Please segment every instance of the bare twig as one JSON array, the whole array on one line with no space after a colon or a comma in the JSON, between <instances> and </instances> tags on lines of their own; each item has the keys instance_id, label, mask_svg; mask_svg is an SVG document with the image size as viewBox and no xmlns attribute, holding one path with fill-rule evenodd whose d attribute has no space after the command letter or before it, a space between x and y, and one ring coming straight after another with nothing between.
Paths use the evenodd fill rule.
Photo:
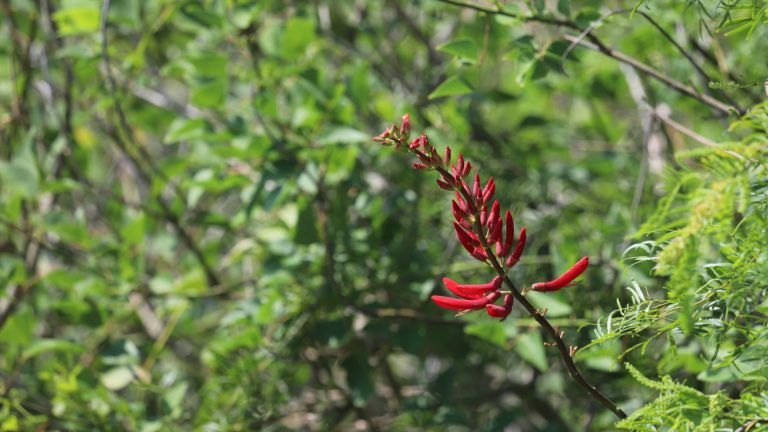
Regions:
<instances>
[{"instance_id":1,"label":"bare twig","mask_svg":"<svg viewBox=\"0 0 768 432\"><path fill-rule=\"evenodd\" d=\"M669 114L669 109L662 106L662 107L651 110L654 117L681 133L700 143L710 147L718 147L717 143L701 135L696 132L672 119Z\"/></svg>"},{"instance_id":2,"label":"bare twig","mask_svg":"<svg viewBox=\"0 0 768 432\"><path fill-rule=\"evenodd\" d=\"M631 219L632 223L637 223L637 214L649 169L651 152L651 145L655 138L654 129L656 125L656 118L653 114L648 102L648 96L641 80L635 69L625 65L620 66L628 85L630 94L637 105L639 115L642 128L642 141L640 151L642 155L641 165L636 182L632 201L630 209ZM624 240L621 249L624 250L629 246L629 238Z\"/></svg>"},{"instance_id":3,"label":"bare twig","mask_svg":"<svg viewBox=\"0 0 768 432\"><path fill-rule=\"evenodd\" d=\"M153 340L157 340L161 335L165 327L162 321L156 314L154 310L147 300L144 295L137 291L133 291L129 296L129 302L134 309L145 331Z\"/></svg>"}]
</instances>

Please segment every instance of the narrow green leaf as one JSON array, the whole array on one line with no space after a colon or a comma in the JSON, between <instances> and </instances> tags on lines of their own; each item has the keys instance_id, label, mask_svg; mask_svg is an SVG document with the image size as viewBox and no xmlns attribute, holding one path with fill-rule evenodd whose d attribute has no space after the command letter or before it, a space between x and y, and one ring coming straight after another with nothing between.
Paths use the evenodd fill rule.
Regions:
<instances>
[{"instance_id":1,"label":"narrow green leaf","mask_svg":"<svg viewBox=\"0 0 768 432\"><path fill-rule=\"evenodd\" d=\"M547 369L547 361L542 338L540 334L536 331L530 331L520 336L515 346L515 350L521 357L539 370L543 372Z\"/></svg>"},{"instance_id":2,"label":"narrow green leaf","mask_svg":"<svg viewBox=\"0 0 768 432\"><path fill-rule=\"evenodd\" d=\"M134 380L135 376L130 367L124 366L111 369L103 374L100 379L100 382L107 388L114 391L117 391L122 389L128 385Z\"/></svg>"},{"instance_id":3,"label":"narrow green leaf","mask_svg":"<svg viewBox=\"0 0 768 432\"><path fill-rule=\"evenodd\" d=\"M207 123L204 119L192 119L176 118L171 124L163 140L165 144L169 144L184 140L200 138L206 133Z\"/></svg>"},{"instance_id":4,"label":"narrow green leaf","mask_svg":"<svg viewBox=\"0 0 768 432\"><path fill-rule=\"evenodd\" d=\"M572 311L572 307L567 303L559 299L557 295L547 294L532 291L527 294L529 300L536 308L547 308L547 317L560 317L569 315Z\"/></svg>"},{"instance_id":5,"label":"narrow green leaf","mask_svg":"<svg viewBox=\"0 0 768 432\"><path fill-rule=\"evenodd\" d=\"M318 143L323 145L336 144L348 144L362 142L366 142L370 140L369 134L346 126L336 126L327 129L320 133L320 135L317 139Z\"/></svg>"},{"instance_id":6,"label":"narrow green leaf","mask_svg":"<svg viewBox=\"0 0 768 432\"><path fill-rule=\"evenodd\" d=\"M442 83L429 95L429 100L446 96L453 96L466 94L472 92L472 88L462 79L455 75L448 78Z\"/></svg>"},{"instance_id":7,"label":"narrow green leaf","mask_svg":"<svg viewBox=\"0 0 768 432\"><path fill-rule=\"evenodd\" d=\"M467 38L462 38L460 39L456 39L440 45L437 48L438 50L449 54L460 59L476 61L478 57L478 47L474 40Z\"/></svg>"},{"instance_id":8,"label":"narrow green leaf","mask_svg":"<svg viewBox=\"0 0 768 432\"><path fill-rule=\"evenodd\" d=\"M41 354L48 352L65 352L76 353L80 352L84 349L82 345L70 341L58 339L40 339L35 341L22 352L22 357L26 360Z\"/></svg>"},{"instance_id":9,"label":"narrow green leaf","mask_svg":"<svg viewBox=\"0 0 768 432\"><path fill-rule=\"evenodd\" d=\"M366 357L361 355L355 355L346 358L342 363L342 367L345 369L347 382L352 394L352 401L355 406L361 407L365 406L369 398L373 395L375 390L372 375L372 370Z\"/></svg>"}]
</instances>

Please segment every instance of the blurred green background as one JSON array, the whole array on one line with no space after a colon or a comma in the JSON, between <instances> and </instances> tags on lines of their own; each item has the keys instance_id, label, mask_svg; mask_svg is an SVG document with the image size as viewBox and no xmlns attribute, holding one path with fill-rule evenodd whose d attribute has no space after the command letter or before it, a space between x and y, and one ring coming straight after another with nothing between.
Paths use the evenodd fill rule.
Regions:
<instances>
[{"instance_id":1,"label":"blurred green background","mask_svg":"<svg viewBox=\"0 0 768 432\"><path fill-rule=\"evenodd\" d=\"M429 294L442 293L442 276L476 284L490 279L490 270L465 255L452 232L449 194L436 188L431 174L411 170L411 160L369 140L405 113L411 113L414 132L425 131L438 149L449 145L498 183L497 196L529 232L526 254L511 276L519 286L555 276L582 256L589 255L591 267L578 286L532 300L564 333L569 345L585 346L602 333L592 325L640 293L664 300L665 277L653 276L655 244L641 242L660 198L667 200L680 170L707 173L703 165L679 159L679 152L754 138L764 144L748 161L764 161L765 123L750 124L748 133L727 129L740 116L702 102L702 95L742 112L765 99L765 1L734 2L733 10L716 2L523 1L466 3L430 0L340 1L0 0L0 430L248 431L253 430L448 430L571 431L611 429L616 419L575 385L534 322L518 307L504 324L479 313L456 318L431 304ZM606 339L579 354L577 362L589 380L630 413L655 398L656 392L640 385L621 365L629 360L650 375L673 374L694 387L735 397L750 387L759 405L765 386L745 387L739 380L692 380L712 365L711 351L695 348L686 356L670 348L669 341L695 347L695 337L670 327L639 349L629 335ZM695 92L692 97L610 55L589 49L591 36ZM752 234L757 266L765 260L765 218ZM745 179L762 187L752 202L765 214L765 167ZM765 280L752 285L752 307L765 300ZM680 227L656 217L653 227L669 232Z\"/></svg>"}]
</instances>

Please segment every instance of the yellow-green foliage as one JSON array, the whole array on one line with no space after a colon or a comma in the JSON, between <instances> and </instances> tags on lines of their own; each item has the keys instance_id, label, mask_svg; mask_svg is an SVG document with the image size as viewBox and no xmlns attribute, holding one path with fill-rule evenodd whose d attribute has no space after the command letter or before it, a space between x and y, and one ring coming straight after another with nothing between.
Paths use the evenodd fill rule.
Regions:
<instances>
[{"instance_id":1,"label":"yellow-green foliage","mask_svg":"<svg viewBox=\"0 0 768 432\"><path fill-rule=\"evenodd\" d=\"M766 121L764 106L758 106L738 124L764 133L750 133L739 143L678 153L676 158L682 165L679 171L671 176L672 183L667 196L660 201L656 212L643 226L637 236L652 238L655 245L655 273L665 278L663 295L668 301L645 301L634 310L628 307L618 311L623 323L614 333L602 334L601 341L624 335L640 336L644 348L652 338L670 349L657 364L657 372L673 373L686 381L685 385L665 374L659 382L649 379L628 363L627 370L640 383L659 392L659 396L617 425L622 428L632 430L662 430L711 431L750 426L750 430L766 430L768 426L768 400L766 396L768 340L768 167L768 142L765 138ZM680 351L697 354L683 362ZM642 335L638 330L652 330Z\"/></svg>"},{"instance_id":2,"label":"yellow-green foliage","mask_svg":"<svg viewBox=\"0 0 768 432\"><path fill-rule=\"evenodd\" d=\"M628 372L641 384L659 392L659 397L635 412L627 418L617 423L618 428L636 431L656 431L660 430L704 432L722 430L722 425L742 425L763 417L768 413L768 408L757 409L744 401L727 397L722 391L707 395L693 388L677 382L668 376L663 376L661 381L650 380L629 363L625 363ZM751 430L765 430L765 428L756 424ZM751 402L754 398L750 396L745 399Z\"/></svg>"}]
</instances>

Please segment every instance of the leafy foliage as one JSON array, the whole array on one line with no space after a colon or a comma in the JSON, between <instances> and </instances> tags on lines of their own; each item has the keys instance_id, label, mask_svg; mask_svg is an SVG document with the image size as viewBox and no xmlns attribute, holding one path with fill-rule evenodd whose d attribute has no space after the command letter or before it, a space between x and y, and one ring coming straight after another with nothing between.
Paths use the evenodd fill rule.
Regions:
<instances>
[{"instance_id":1,"label":"leafy foliage","mask_svg":"<svg viewBox=\"0 0 768 432\"><path fill-rule=\"evenodd\" d=\"M622 307L610 315L605 324L598 322L596 344L624 336L635 336L644 351L655 337L660 339L652 351L661 350L664 355L656 355L659 373L676 373L694 380L697 386L715 391L710 397L690 387L673 386L667 377L664 385L657 385L642 377L636 369L629 369L639 382L663 392L660 397L618 425L631 430L655 430L653 426L667 426L673 430L707 430L720 427L738 427L749 423L761 424L766 411L749 407L766 405L754 402L764 400L768 383L768 366L765 361L768 345L768 276L766 264L768 256L764 246L768 238L768 208L767 204L768 140L760 133L747 135L740 143L675 153L682 169L670 175L668 191L655 212L638 231L637 237L651 236L655 239L628 250L629 261L655 263L654 272L664 278L665 300L650 299L635 283L631 306ZM764 133L768 125L764 119L765 105L759 105L735 125ZM739 394L739 399L729 400L724 394Z\"/></svg>"}]
</instances>

